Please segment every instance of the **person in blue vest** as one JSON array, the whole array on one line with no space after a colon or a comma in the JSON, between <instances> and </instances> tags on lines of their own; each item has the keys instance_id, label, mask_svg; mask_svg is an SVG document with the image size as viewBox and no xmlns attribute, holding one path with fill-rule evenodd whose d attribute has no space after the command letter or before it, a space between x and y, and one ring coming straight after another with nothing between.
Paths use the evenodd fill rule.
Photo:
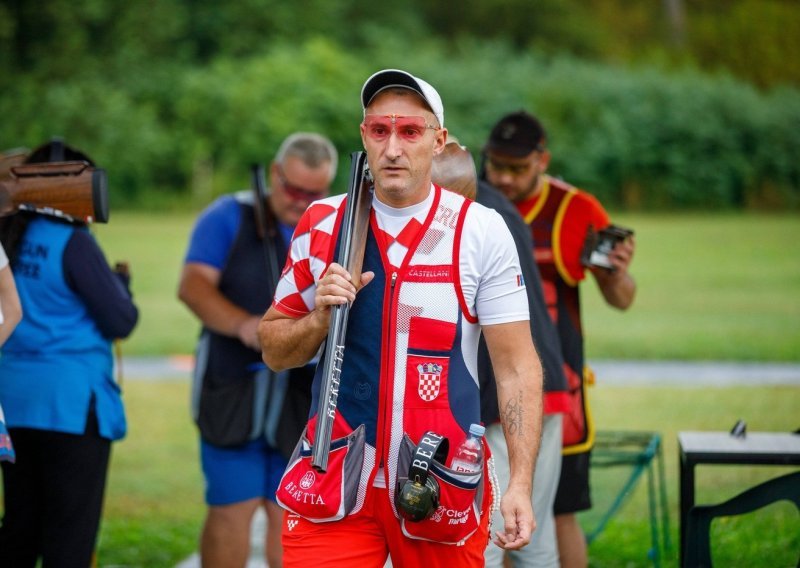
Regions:
<instances>
[{"instance_id":1,"label":"person in blue vest","mask_svg":"<svg viewBox=\"0 0 800 568\"><path fill-rule=\"evenodd\" d=\"M129 291L130 275L110 268L99 246L86 226L41 214L22 212L0 220L0 237L10 259L25 316L2 348L0 363L0 399L16 454L16 463L3 462L4 512L0 534L0 565L33 568L40 558L43 566L84 567L91 565L100 520L112 442L126 434L126 422L120 388L113 376L112 341L129 336L138 321L138 310ZM27 163L72 160L92 161L85 154L55 140L31 152Z\"/></svg>"},{"instance_id":2,"label":"person in blue vest","mask_svg":"<svg viewBox=\"0 0 800 568\"><path fill-rule=\"evenodd\" d=\"M320 134L299 132L285 138L269 168L270 190L268 196L257 196L255 191L247 190L220 197L200 215L193 230L180 280L178 296L203 324L198 344L193 395L193 414L200 432L200 455L205 479L208 510L201 538L201 565L216 568L245 566L250 552L250 524L256 510L263 505L267 514L266 557L269 567L281 567L280 526L283 512L275 501L276 486L305 422L311 402L312 367L296 369L289 373L274 373L264 366L256 330L261 317L270 304L295 226L310 202L326 197L337 170L337 152L330 140ZM256 198L264 201L258 208Z\"/></svg>"}]
</instances>

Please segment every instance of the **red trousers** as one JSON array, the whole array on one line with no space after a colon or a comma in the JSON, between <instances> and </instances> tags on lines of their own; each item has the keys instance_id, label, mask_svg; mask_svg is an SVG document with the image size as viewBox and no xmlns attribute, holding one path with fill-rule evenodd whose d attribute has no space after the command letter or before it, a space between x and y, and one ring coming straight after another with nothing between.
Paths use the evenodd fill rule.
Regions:
<instances>
[{"instance_id":1,"label":"red trousers","mask_svg":"<svg viewBox=\"0 0 800 568\"><path fill-rule=\"evenodd\" d=\"M489 542L488 525L489 520L488 509L491 499L491 491L487 483L482 510L481 522L477 531L462 546L448 545L411 539L402 534L400 522L394 515L386 489L372 487L368 494L363 508L359 513L347 517L340 521L325 523L314 523L289 512L285 513L282 531L283 561L285 567L337 567L382 568L389 556L396 568L411 566L423 566L427 568L484 567L484 551Z\"/></svg>"}]
</instances>

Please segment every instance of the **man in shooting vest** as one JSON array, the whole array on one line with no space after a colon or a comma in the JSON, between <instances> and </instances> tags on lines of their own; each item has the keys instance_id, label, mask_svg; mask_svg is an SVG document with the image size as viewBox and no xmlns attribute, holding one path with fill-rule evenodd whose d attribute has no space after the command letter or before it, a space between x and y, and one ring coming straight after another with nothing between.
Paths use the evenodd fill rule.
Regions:
<instances>
[{"instance_id":1,"label":"man in shooting vest","mask_svg":"<svg viewBox=\"0 0 800 568\"><path fill-rule=\"evenodd\" d=\"M271 192L261 194L258 171L255 176L254 189L220 197L202 213L193 230L180 281L178 296L201 321L203 328L198 342L193 397L193 415L200 433L200 455L206 483L207 515L201 538L201 559L204 567L243 567L250 555L250 522L257 508L264 505L267 515L266 555L269 566L281 566L280 527L283 513L275 500L276 486L306 420L311 400L310 391L313 367L301 367L289 373L274 373L263 365L256 330L261 317L270 304L294 228L309 203L327 196L337 168L337 151L328 139L316 133L295 133L283 141L269 169Z\"/></svg>"},{"instance_id":2,"label":"man in shooting vest","mask_svg":"<svg viewBox=\"0 0 800 568\"><path fill-rule=\"evenodd\" d=\"M453 189L496 211L502 216L514 239L526 288L530 313L531 333L542 362L544 374L544 413L541 442L536 464L533 482L533 508L536 513L536 529L529 545L519 550L507 551L491 543L487 548L485 554L487 568L501 568L507 555L513 566L559 567L555 529L555 523L552 511L561 467L562 414L568 407L567 385L563 370L563 359L556 329L547 312L538 268L530 252L533 248L530 231L514 205L505 196L483 179L478 181L471 153L450 136L444 151L434 158L433 182ZM478 359L478 372L481 388L481 417L487 428L486 435L493 452L498 481L503 487L509 477L508 452L500 421L494 372L485 341L480 341ZM499 511L494 514L493 523L502 523L502 517Z\"/></svg>"},{"instance_id":3,"label":"man in shooting vest","mask_svg":"<svg viewBox=\"0 0 800 568\"><path fill-rule=\"evenodd\" d=\"M609 217L596 198L546 174L550 158L544 129L538 120L527 112L519 111L505 116L493 127L486 145L484 169L486 179L515 203L521 215L531 228L534 245L533 253L541 274L546 303L559 334L571 400L570 407L563 417L563 456L560 480L554 508L561 566L586 566L588 562L585 539L574 513L591 507L589 487L589 462L594 433L587 407L584 376L584 353L578 284L585 278L586 272L581 257L588 234L609 226ZM616 244L609 256L611 268L589 268L608 305L625 310L633 303L636 285L628 270L636 245L631 237Z\"/></svg>"},{"instance_id":4,"label":"man in shooting vest","mask_svg":"<svg viewBox=\"0 0 800 568\"><path fill-rule=\"evenodd\" d=\"M287 510L282 531L285 566L382 566L389 556L395 566L483 566L492 501L501 495L502 526L493 526L495 542L509 550L527 545L535 525L531 503L531 479L540 436L542 369L531 338L526 294L513 240L500 215L431 182L432 157L444 149L447 137L441 98L432 85L402 70L386 69L371 75L363 86L361 135L374 185L365 244L365 249L359 290L351 274L333 259L337 242L350 243L350 230L342 230L346 198L338 195L312 204L298 225L274 302L259 327L265 362L275 370L305 365L324 343L338 306L350 304L345 337L323 360L338 358L338 372L330 382L323 375L326 365L318 366L313 391L316 403L322 400L324 413L313 403L311 419L279 486L278 499ZM511 460L509 485L499 489L492 481L493 464L485 440L483 466L471 474L449 468L456 448L462 444L471 425L480 423L480 396L477 372L477 345L482 332L495 365L498 397ZM330 451L324 473L310 463L320 425L332 418ZM322 383L334 386L321 393Z\"/></svg>"}]
</instances>

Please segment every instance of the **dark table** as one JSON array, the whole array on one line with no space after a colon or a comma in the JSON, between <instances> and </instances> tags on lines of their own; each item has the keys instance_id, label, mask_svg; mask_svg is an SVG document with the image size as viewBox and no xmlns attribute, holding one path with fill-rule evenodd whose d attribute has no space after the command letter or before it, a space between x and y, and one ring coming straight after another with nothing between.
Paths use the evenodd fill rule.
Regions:
<instances>
[{"instance_id":1,"label":"dark table","mask_svg":"<svg viewBox=\"0 0 800 568\"><path fill-rule=\"evenodd\" d=\"M736 437L727 432L679 432L678 439L680 466L680 518L681 560L683 561L686 538L685 532L688 515L695 502L695 482L694 469L697 464L761 465L800 465L800 435L789 433L748 432L744 437Z\"/></svg>"}]
</instances>

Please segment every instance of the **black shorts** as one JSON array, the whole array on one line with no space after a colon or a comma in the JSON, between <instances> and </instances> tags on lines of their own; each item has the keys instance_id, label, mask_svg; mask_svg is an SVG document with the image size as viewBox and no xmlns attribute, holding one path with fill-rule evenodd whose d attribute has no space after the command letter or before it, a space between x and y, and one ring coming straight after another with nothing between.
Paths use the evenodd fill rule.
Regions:
<instances>
[{"instance_id":1,"label":"black shorts","mask_svg":"<svg viewBox=\"0 0 800 568\"><path fill-rule=\"evenodd\" d=\"M589 475L590 452L563 456L560 479L554 504L554 515L568 514L590 509L592 505L591 501Z\"/></svg>"}]
</instances>

